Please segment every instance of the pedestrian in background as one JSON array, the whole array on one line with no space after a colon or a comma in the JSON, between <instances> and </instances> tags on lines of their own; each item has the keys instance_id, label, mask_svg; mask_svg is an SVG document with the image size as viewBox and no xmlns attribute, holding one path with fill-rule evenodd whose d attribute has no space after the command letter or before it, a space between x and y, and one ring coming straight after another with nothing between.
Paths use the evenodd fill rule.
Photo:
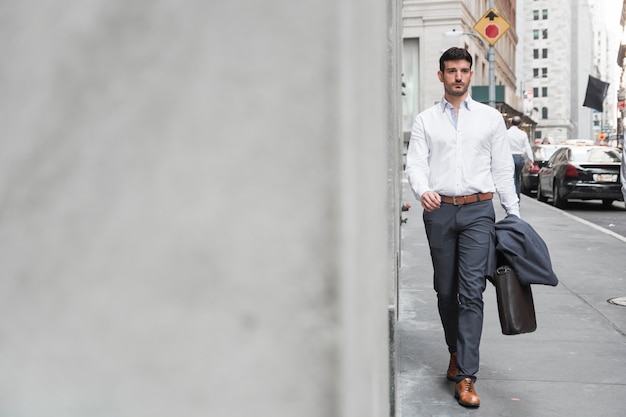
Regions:
<instances>
[{"instance_id":1,"label":"pedestrian in background","mask_svg":"<svg viewBox=\"0 0 626 417\"><path fill-rule=\"evenodd\" d=\"M468 91L473 74L471 56L466 49L453 47L444 52L439 61L438 79L443 84L444 94L441 102L417 115L412 130L407 156L406 173L413 192L423 208L423 218L434 270L434 288L437 294L439 312L450 357L447 374L447 379L455 381L455 397L462 406L479 407L480 399L475 389L476 375L479 369L479 349L483 324L483 293L486 287L486 276L494 272L487 270L490 252L495 249L495 212L492 201L493 193L497 191L501 203L507 214L519 216L519 200L515 193L513 177L514 167L510 147L506 139L506 128L502 115L495 109L475 101L469 95Z\"/></svg>"},{"instance_id":2,"label":"pedestrian in background","mask_svg":"<svg viewBox=\"0 0 626 417\"><path fill-rule=\"evenodd\" d=\"M510 145L514 163L514 177L515 189L519 200L520 197L522 176L522 170L527 162L526 158L531 164L534 160L527 133L518 127L521 123L521 118L518 116L514 116L511 120L511 126L507 131L507 138Z\"/></svg>"}]
</instances>

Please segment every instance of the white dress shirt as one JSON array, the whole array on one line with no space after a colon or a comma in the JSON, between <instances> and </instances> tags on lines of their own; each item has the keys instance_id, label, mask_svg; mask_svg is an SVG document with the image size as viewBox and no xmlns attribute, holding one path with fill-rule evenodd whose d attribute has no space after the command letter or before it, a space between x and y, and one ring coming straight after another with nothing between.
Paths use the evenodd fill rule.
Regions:
<instances>
[{"instance_id":1,"label":"white dress shirt","mask_svg":"<svg viewBox=\"0 0 626 417\"><path fill-rule=\"evenodd\" d=\"M527 135L524 131L513 125L507 131L507 136L509 144L511 148L511 153L521 155L526 154L526 156L530 161L534 161L532 150Z\"/></svg>"},{"instance_id":2,"label":"white dress shirt","mask_svg":"<svg viewBox=\"0 0 626 417\"><path fill-rule=\"evenodd\" d=\"M463 196L478 193L497 192L502 206L508 214L519 216L519 203L514 184L514 166L510 147L506 139L506 129L502 115L496 109L475 101L468 96L459 109L457 119L452 105L444 99L439 103L417 115L413 126L407 154L406 173L414 194L419 201L426 191L433 191L446 196Z\"/></svg>"}]
</instances>

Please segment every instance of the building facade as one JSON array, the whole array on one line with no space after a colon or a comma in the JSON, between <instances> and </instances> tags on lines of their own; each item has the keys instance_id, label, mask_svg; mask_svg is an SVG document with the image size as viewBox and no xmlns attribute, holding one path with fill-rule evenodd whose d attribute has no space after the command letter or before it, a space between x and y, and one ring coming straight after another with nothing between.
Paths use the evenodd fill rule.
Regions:
<instances>
[{"instance_id":1,"label":"building facade","mask_svg":"<svg viewBox=\"0 0 626 417\"><path fill-rule=\"evenodd\" d=\"M617 58L616 62L619 69L618 82L618 86L616 96L617 103L616 118L616 133L614 140L618 146L622 147L625 146L624 141L624 135L626 120L626 44L626 0L624 0L622 6L620 17L620 35L621 42L618 49Z\"/></svg>"},{"instance_id":2,"label":"building facade","mask_svg":"<svg viewBox=\"0 0 626 417\"><path fill-rule=\"evenodd\" d=\"M524 93L532 97L531 111L538 123L535 135L535 141L548 140L553 144L572 138L595 139L602 128L610 130L610 105L602 112L583 106L589 75L605 81L610 80L610 73L606 58L609 42L606 25L600 18L592 19L599 14L594 9L594 3L587 0L534 0L526 2L523 16L525 29L523 33L523 57L521 76Z\"/></svg>"},{"instance_id":3,"label":"building facade","mask_svg":"<svg viewBox=\"0 0 626 417\"><path fill-rule=\"evenodd\" d=\"M403 14L403 80L405 84L403 127L405 132L410 131L413 120L418 113L441 100L443 90L437 78L441 53L452 46L467 47L474 59L474 73L473 86L487 86L489 82L489 64L487 52L487 45L473 30L473 26L489 8L489 2L485 0L461 0L444 2L405 0ZM495 7L512 26L495 45L495 85L504 86L504 101L513 108L519 108L521 103L515 92L515 48L517 44L517 34L515 30L515 1L495 1Z\"/></svg>"},{"instance_id":4,"label":"building facade","mask_svg":"<svg viewBox=\"0 0 626 417\"><path fill-rule=\"evenodd\" d=\"M617 118L617 128L616 141L622 146L624 146L624 133L626 121L626 49L626 0L623 1L623 3L620 18L621 34L622 34L617 56L617 64L619 68L619 83L617 93L617 110L616 114Z\"/></svg>"},{"instance_id":5,"label":"building facade","mask_svg":"<svg viewBox=\"0 0 626 417\"><path fill-rule=\"evenodd\" d=\"M467 47L474 59L474 76L471 95L480 101L486 101L485 95L489 84L489 63L486 44L473 29L474 25L492 5L512 26L495 44L495 81L498 99L496 105L507 121L515 114L523 115L524 127L531 139L537 142L544 140L556 143L573 138L599 139L601 133L607 137L616 133L617 73L613 60L616 38L605 18L608 3L600 0L527 0L523 2L514 1L480 0L435 1L403 0L403 77L404 86L402 126L406 143L415 115L441 99L441 87L436 80L438 58L444 50L451 46ZM602 112L583 106L589 75L609 83L609 90Z\"/></svg>"},{"instance_id":6,"label":"building facade","mask_svg":"<svg viewBox=\"0 0 626 417\"><path fill-rule=\"evenodd\" d=\"M592 121L592 135L598 140L604 137L608 139L617 135L617 94L619 87L619 67L615 61L615 54L619 47L620 39L619 16L621 9L614 9L618 4L614 1L590 0L593 34L593 71L599 79L606 81L609 85L602 112L593 112Z\"/></svg>"},{"instance_id":7,"label":"building facade","mask_svg":"<svg viewBox=\"0 0 626 417\"><path fill-rule=\"evenodd\" d=\"M183 7L173 1L67 0L62 8L48 2L8 0L2 2L2 43L0 166L0 257L4 321L0 320L0 416L375 417L390 415L389 279L395 272L387 239L395 239L387 224L399 227L400 208L390 188L399 185L400 135L395 126L395 103L400 101L400 72L395 63L396 0L235 1L188 0Z\"/></svg>"},{"instance_id":8,"label":"building facade","mask_svg":"<svg viewBox=\"0 0 626 417\"><path fill-rule=\"evenodd\" d=\"M511 26L495 45L495 57L494 64L497 93L496 107L499 108L506 120L517 114L522 115L522 100L516 93L515 55L518 38L516 27L516 1L461 0L441 2L435 1L403 0L403 78L404 86L402 125L407 142L415 115L441 100L443 91L436 74L439 68L438 60L444 50L454 46L467 48L474 58L474 76L472 84L472 96L480 101L487 102L485 94L489 85L489 70L488 45L472 28L490 8L490 3ZM531 118L525 118L527 128L532 129L533 124Z\"/></svg>"}]
</instances>

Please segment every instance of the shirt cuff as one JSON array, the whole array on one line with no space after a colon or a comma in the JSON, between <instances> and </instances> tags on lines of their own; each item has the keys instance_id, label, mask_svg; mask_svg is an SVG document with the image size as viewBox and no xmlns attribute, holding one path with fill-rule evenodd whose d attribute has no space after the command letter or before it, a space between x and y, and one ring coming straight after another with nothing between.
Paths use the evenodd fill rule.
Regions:
<instances>
[{"instance_id":1,"label":"shirt cuff","mask_svg":"<svg viewBox=\"0 0 626 417\"><path fill-rule=\"evenodd\" d=\"M519 218L521 218L520 212L519 209L509 209L511 210L507 211L507 215L514 215Z\"/></svg>"}]
</instances>

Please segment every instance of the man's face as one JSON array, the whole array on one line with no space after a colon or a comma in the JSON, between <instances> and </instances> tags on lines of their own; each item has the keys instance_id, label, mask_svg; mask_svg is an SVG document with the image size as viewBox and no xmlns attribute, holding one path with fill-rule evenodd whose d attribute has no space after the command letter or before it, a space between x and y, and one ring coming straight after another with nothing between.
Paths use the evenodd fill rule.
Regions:
<instances>
[{"instance_id":1,"label":"man's face","mask_svg":"<svg viewBox=\"0 0 626 417\"><path fill-rule=\"evenodd\" d=\"M446 95L453 96L462 96L467 93L473 73L467 60L455 60L453 61L444 61L444 71L438 71L439 80L444 84L444 88Z\"/></svg>"}]
</instances>

